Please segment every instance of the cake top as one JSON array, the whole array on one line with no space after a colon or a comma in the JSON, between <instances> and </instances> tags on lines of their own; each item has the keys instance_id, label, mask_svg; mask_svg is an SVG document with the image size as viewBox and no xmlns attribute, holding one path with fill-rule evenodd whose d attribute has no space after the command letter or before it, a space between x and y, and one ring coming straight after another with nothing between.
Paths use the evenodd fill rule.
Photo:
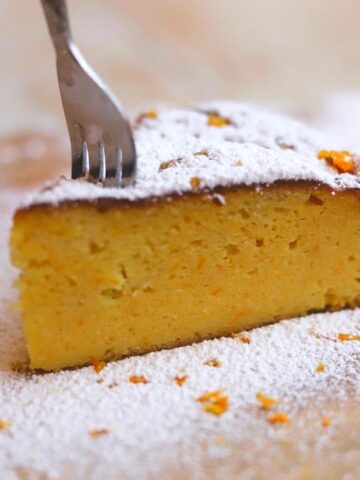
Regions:
<instances>
[{"instance_id":1,"label":"cake top","mask_svg":"<svg viewBox=\"0 0 360 480\"><path fill-rule=\"evenodd\" d=\"M62 179L56 183L47 185L45 189L29 198L27 204L42 203L56 204L70 200L86 200L93 201L100 198L108 198L133 201L179 194L196 190L235 186L268 185L280 180L313 181L328 185L335 190L360 187L360 179L357 175L358 158L346 152L330 151L328 143L313 131L300 123L283 116L267 113L253 107L233 102L210 102L195 108L150 111L140 116L135 124L135 139L138 155L138 168L135 184L123 189L108 188L82 181Z\"/></svg>"}]
</instances>

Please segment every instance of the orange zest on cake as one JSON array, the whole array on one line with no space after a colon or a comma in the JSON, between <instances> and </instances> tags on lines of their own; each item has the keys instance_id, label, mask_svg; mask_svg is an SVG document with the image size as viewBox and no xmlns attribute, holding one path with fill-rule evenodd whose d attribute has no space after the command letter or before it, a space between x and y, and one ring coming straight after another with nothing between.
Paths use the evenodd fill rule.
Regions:
<instances>
[{"instance_id":1,"label":"orange zest on cake","mask_svg":"<svg viewBox=\"0 0 360 480\"><path fill-rule=\"evenodd\" d=\"M182 376L177 376L175 377L175 381L178 386L182 386L187 380L188 379L188 375L180 375Z\"/></svg>"},{"instance_id":2,"label":"orange zest on cake","mask_svg":"<svg viewBox=\"0 0 360 480\"><path fill-rule=\"evenodd\" d=\"M218 416L222 415L224 413L228 410L229 406L229 400L228 396L222 394L223 390L217 390L205 393L198 398L197 401L203 404L203 410L208 413Z\"/></svg>"},{"instance_id":3,"label":"orange zest on cake","mask_svg":"<svg viewBox=\"0 0 360 480\"><path fill-rule=\"evenodd\" d=\"M106 362L102 360L98 360L93 358L93 359L90 360L91 365L93 366L95 371L98 373L105 368L106 364Z\"/></svg>"},{"instance_id":4,"label":"orange zest on cake","mask_svg":"<svg viewBox=\"0 0 360 480\"><path fill-rule=\"evenodd\" d=\"M272 424L280 423L285 424L289 423L290 421L288 416L289 415L284 412L279 412L274 412L269 414L268 418L268 422Z\"/></svg>"},{"instance_id":5,"label":"orange zest on cake","mask_svg":"<svg viewBox=\"0 0 360 480\"><path fill-rule=\"evenodd\" d=\"M349 333L339 333L337 337L338 339L339 340L343 342L346 341L360 341L360 335L353 335Z\"/></svg>"},{"instance_id":6,"label":"orange zest on cake","mask_svg":"<svg viewBox=\"0 0 360 480\"><path fill-rule=\"evenodd\" d=\"M353 173L355 169L356 165L356 160L358 157L347 151L322 150L318 153L318 158L326 160L329 164L337 169L341 173Z\"/></svg>"},{"instance_id":7,"label":"orange zest on cake","mask_svg":"<svg viewBox=\"0 0 360 480\"><path fill-rule=\"evenodd\" d=\"M321 420L321 425L324 427L329 427L331 424L331 420L328 416L324 416Z\"/></svg>"},{"instance_id":8,"label":"orange zest on cake","mask_svg":"<svg viewBox=\"0 0 360 480\"><path fill-rule=\"evenodd\" d=\"M97 438L105 435L109 433L109 430L107 429L101 428L103 429L96 429L89 431L89 435L94 438Z\"/></svg>"},{"instance_id":9,"label":"orange zest on cake","mask_svg":"<svg viewBox=\"0 0 360 480\"><path fill-rule=\"evenodd\" d=\"M0 419L0 431L8 429L10 427L11 423L3 419Z\"/></svg>"},{"instance_id":10,"label":"orange zest on cake","mask_svg":"<svg viewBox=\"0 0 360 480\"><path fill-rule=\"evenodd\" d=\"M146 119L156 119L158 115L156 110L155 109L151 109L147 111L139 114L135 121L135 125L139 125Z\"/></svg>"},{"instance_id":11,"label":"orange zest on cake","mask_svg":"<svg viewBox=\"0 0 360 480\"><path fill-rule=\"evenodd\" d=\"M225 126L230 125L231 121L227 118L222 116L215 112L209 112L208 117L208 125L210 126L217 127L221 127Z\"/></svg>"},{"instance_id":12,"label":"orange zest on cake","mask_svg":"<svg viewBox=\"0 0 360 480\"><path fill-rule=\"evenodd\" d=\"M317 365L316 370L317 373L321 373L325 371L325 367L324 363L321 362Z\"/></svg>"},{"instance_id":13,"label":"orange zest on cake","mask_svg":"<svg viewBox=\"0 0 360 480\"><path fill-rule=\"evenodd\" d=\"M216 359L212 359L205 362L204 361L204 365L217 368L222 366L222 362Z\"/></svg>"},{"instance_id":14,"label":"orange zest on cake","mask_svg":"<svg viewBox=\"0 0 360 480\"><path fill-rule=\"evenodd\" d=\"M256 397L261 406L261 408L265 410L269 410L280 403L279 399L272 397L270 397L266 395L261 392L256 393Z\"/></svg>"},{"instance_id":15,"label":"orange zest on cake","mask_svg":"<svg viewBox=\"0 0 360 480\"><path fill-rule=\"evenodd\" d=\"M141 376L133 375L129 377L129 382L136 384L142 383L140 384L145 384L149 383L149 379L148 381L144 376Z\"/></svg>"},{"instance_id":16,"label":"orange zest on cake","mask_svg":"<svg viewBox=\"0 0 360 480\"><path fill-rule=\"evenodd\" d=\"M354 174L340 172L318 157L323 141L312 131L297 122L231 102L208 104L196 109L166 110L145 117L135 130L139 166L135 183L125 188L113 189L81 181L63 179L32 195L16 213L11 239L12 262L21 271L17 283L20 294L20 307L32 368L48 370L87 364L91 358L109 360L231 334L310 312L357 307L360 303L359 275L360 263L360 178ZM208 124L209 118L227 119L226 128L214 128ZM245 335L239 340L249 343Z\"/></svg>"}]
</instances>

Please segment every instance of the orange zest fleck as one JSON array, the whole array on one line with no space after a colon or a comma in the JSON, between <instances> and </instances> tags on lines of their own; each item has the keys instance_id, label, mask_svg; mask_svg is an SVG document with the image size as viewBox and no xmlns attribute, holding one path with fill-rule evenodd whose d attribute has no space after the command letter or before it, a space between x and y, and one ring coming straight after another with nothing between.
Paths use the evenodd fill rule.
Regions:
<instances>
[{"instance_id":1,"label":"orange zest fleck","mask_svg":"<svg viewBox=\"0 0 360 480\"><path fill-rule=\"evenodd\" d=\"M158 117L158 114L156 110L155 109L152 109L148 110L145 114L147 118L149 118L154 119Z\"/></svg>"},{"instance_id":2,"label":"orange zest fleck","mask_svg":"<svg viewBox=\"0 0 360 480\"><path fill-rule=\"evenodd\" d=\"M265 410L269 410L280 403L279 399L267 396L261 392L256 393L256 397L261 406L261 408Z\"/></svg>"},{"instance_id":3,"label":"orange zest fleck","mask_svg":"<svg viewBox=\"0 0 360 480\"><path fill-rule=\"evenodd\" d=\"M339 341L360 341L360 335L354 335L347 333L339 333L337 337Z\"/></svg>"},{"instance_id":4,"label":"orange zest fleck","mask_svg":"<svg viewBox=\"0 0 360 480\"><path fill-rule=\"evenodd\" d=\"M268 415L268 422L272 424L278 423L282 423L285 424L289 423L289 419L288 415L284 412L274 412Z\"/></svg>"},{"instance_id":5,"label":"orange zest fleck","mask_svg":"<svg viewBox=\"0 0 360 480\"><path fill-rule=\"evenodd\" d=\"M350 340L351 335L347 333L339 333L338 335L338 339L341 341L346 341Z\"/></svg>"},{"instance_id":6,"label":"orange zest fleck","mask_svg":"<svg viewBox=\"0 0 360 480\"><path fill-rule=\"evenodd\" d=\"M93 358L90 361L91 364L96 372L98 373L105 368L107 362Z\"/></svg>"},{"instance_id":7,"label":"orange zest fleck","mask_svg":"<svg viewBox=\"0 0 360 480\"><path fill-rule=\"evenodd\" d=\"M194 190L198 190L201 184L201 179L198 177L191 177L190 182L191 188Z\"/></svg>"},{"instance_id":8,"label":"orange zest fleck","mask_svg":"<svg viewBox=\"0 0 360 480\"><path fill-rule=\"evenodd\" d=\"M321 361L317 366L316 368L316 372L319 373L320 373L324 372L326 367L325 366Z\"/></svg>"},{"instance_id":9,"label":"orange zest fleck","mask_svg":"<svg viewBox=\"0 0 360 480\"><path fill-rule=\"evenodd\" d=\"M96 438L105 435L109 433L109 430L104 428L102 429L97 429L91 430L89 431L89 435L94 438Z\"/></svg>"},{"instance_id":10,"label":"orange zest fleck","mask_svg":"<svg viewBox=\"0 0 360 480\"><path fill-rule=\"evenodd\" d=\"M177 376L175 377L175 381L178 386L182 386L186 381L188 379L188 375L183 375L181 376Z\"/></svg>"},{"instance_id":11,"label":"orange zest fleck","mask_svg":"<svg viewBox=\"0 0 360 480\"><path fill-rule=\"evenodd\" d=\"M204 365L217 368L221 366L222 366L222 362L216 359L212 359L205 362L204 361Z\"/></svg>"},{"instance_id":12,"label":"orange zest fleck","mask_svg":"<svg viewBox=\"0 0 360 480\"><path fill-rule=\"evenodd\" d=\"M137 126L141 124L145 119L156 119L158 116L158 114L156 110L154 109L150 109L146 112L144 112L139 115L138 116L135 121L135 125Z\"/></svg>"},{"instance_id":13,"label":"orange zest fleck","mask_svg":"<svg viewBox=\"0 0 360 480\"><path fill-rule=\"evenodd\" d=\"M141 376L133 375L129 377L129 382L136 384L142 383L140 384L145 384L149 383L149 379L148 381L144 376Z\"/></svg>"},{"instance_id":14,"label":"orange zest fleck","mask_svg":"<svg viewBox=\"0 0 360 480\"><path fill-rule=\"evenodd\" d=\"M203 410L208 413L218 416L222 415L224 413L228 410L229 406L229 400L228 396L222 394L222 390L217 390L205 393L196 400L203 404Z\"/></svg>"},{"instance_id":15,"label":"orange zest fleck","mask_svg":"<svg viewBox=\"0 0 360 480\"><path fill-rule=\"evenodd\" d=\"M208 113L208 126L221 127L226 126L231 124L231 121L227 118L222 116L215 112L212 112Z\"/></svg>"},{"instance_id":16,"label":"orange zest fleck","mask_svg":"<svg viewBox=\"0 0 360 480\"><path fill-rule=\"evenodd\" d=\"M353 173L355 166L355 156L349 152L344 150L345 151L325 150L321 150L318 154L318 158L326 160L329 164L337 169L339 173Z\"/></svg>"},{"instance_id":17,"label":"orange zest fleck","mask_svg":"<svg viewBox=\"0 0 360 480\"><path fill-rule=\"evenodd\" d=\"M329 427L331 424L331 420L328 416L324 416L321 420L321 425L324 427Z\"/></svg>"},{"instance_id":18,"label":"orange zest fleck","mask_svg":"<svg viewBox=\"0 0 360 480\"><path fill-rule=\"evenodd\" d=\"M4 430L10 427L10 422L7 421L3 419L0 419L0 431Z\"/></svg>"}]
</instances>

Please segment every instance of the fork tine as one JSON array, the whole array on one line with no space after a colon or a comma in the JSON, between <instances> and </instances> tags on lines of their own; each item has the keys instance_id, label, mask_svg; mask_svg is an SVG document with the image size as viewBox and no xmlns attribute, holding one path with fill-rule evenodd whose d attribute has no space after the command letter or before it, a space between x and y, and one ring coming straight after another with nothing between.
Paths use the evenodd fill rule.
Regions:
<instances>
[{"instance_id":1,"label":"fork tine","mask_svg":"<svg viewBox=\"0 0 360 480\"><path fill-rule=\"evenodd\" d=\"M115 176L114 186L118 188L121 186L122 176L122 150L118 147L117 146L115 153L115 163L116 167Z\"/></svg>"},{"instance_id":2,"label":"fork tine","mask_svg":"<svg viewBox=\"0 0 360 480\"><path fill-rule=\"evenodd\" d=\"M89 177L90 181L98 181L99 177L100 170L99 155L100 154L99 145L95 144L91 144L87 143L88 147L89 157L89 164L90 168L89 173Z\"/></svg>"},{"instance_id":3,"label":"fork tine","mask_svg":"<svg viewBox=\"0 0 360 480\"><path fill-rule=\"evenodd\" d=\"M72 140L71 143L72 166L71 177L74 179L78 178L83 176L83 154L81 142L76 141Z\"/></svg>"},{"instance_id":4,"label":"fork tine","mask_svg":"<svg viewBox=\"0 0 360 480\"><path fill-rule=\"evenodd\" d=\"M133 137L129 125L127 129L128 133L126 138L127 142L122 149L122 156L121 167L122 173L121 186L127 186L132 182L135 175L136 167L136 151Z\"/></svg>"},{"instance_id":5,"label":"fork tine","mask_svg":"<svg viewBox=\"0 0 360 480\"><path fill-rule=\"evenodd\" d=\"M106 176L106 161L105 148L103 143L100 143L99 146L99 181L103 183L105 182Z\"/></svg>"},{"instance_id":6,"label":"fork tine","mask_svg":"<svg viewBox=\"0 0 360 480\"><path fill-rule=\"evenodd\" d=\"M82 171L83 175L87 180L88 178L90 173L89 154L87 144L85 141L82 144Z\"/></svg>"}]
</instances>

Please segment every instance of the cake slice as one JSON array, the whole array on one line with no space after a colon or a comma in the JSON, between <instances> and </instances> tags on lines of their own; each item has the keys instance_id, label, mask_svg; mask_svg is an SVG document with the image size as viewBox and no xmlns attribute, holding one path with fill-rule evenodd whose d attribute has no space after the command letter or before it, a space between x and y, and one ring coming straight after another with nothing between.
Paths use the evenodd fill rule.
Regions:
<instances>
[{"instance_id":1,"label":"cake slice","mask_svg":"<svg viewBox=\"0 0 360 480\"><path fill-rule=\"evenodd\" d=\"M347 152L324 150L328 146L312 132L297 122L235 103L212 103L199 108L146 113L139 118L135 132L139 161L139 171L134 186L118 190L78 181L63 179L32 196L16 213L11 240L12 262L19 270L20 306L32 368L50 370L87 364L95 360L107 360L186 344L260 326L285 318L328 309L352 308L360 304L360 183L357 175L358 159Z\"/></svg>"}]
</instances>

